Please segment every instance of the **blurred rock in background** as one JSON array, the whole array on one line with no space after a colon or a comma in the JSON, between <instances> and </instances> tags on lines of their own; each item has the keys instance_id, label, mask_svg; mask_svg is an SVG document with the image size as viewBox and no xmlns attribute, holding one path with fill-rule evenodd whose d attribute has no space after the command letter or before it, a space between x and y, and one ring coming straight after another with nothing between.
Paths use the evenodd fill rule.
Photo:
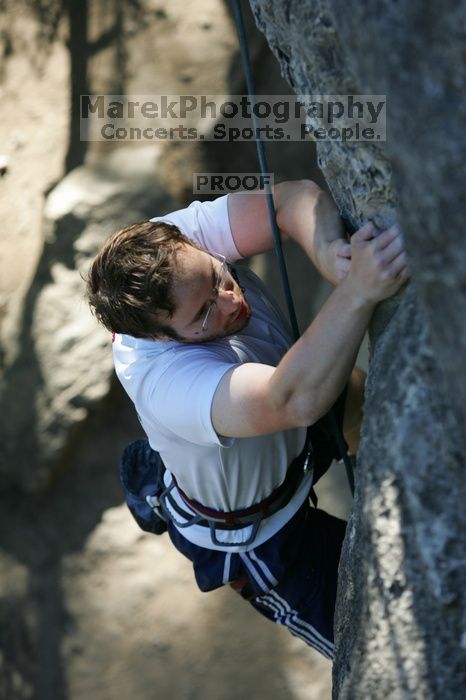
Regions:
<instances>
[{"instance_id":1,"label":"blurred rock in background","mask_svg":"<svg viewBox=\"0 0 466 700\"><path fill-rule=\"evenodd\" d=\"M115 697L208 699L234 700L249 695L279 700L328 699L330 691L330 664L283 630L254 615L229 589L204 596L196 588L188 562L174 552L166 539L140 534L123 506L118 479L118 459L125 444L141 433L131 404L112 377L110 337L87 311L83 279L90 258L107 235L124 224L166 212L192 201L192 172L258 172L254 143L218 144L171 141L140 145L80 141L77 107L80 94L240 94L246 91L228 1L200 0L191 4L177 0L109 0L4 1L0 35L2 108L2 151L9 164L0 181L2 236L0 251L0 548L0 698L7 700L105 700ZM304 177L320 179L312 143L271 144L267 150L275 180ZM289 252L291 278L302 326L309 321L329 290L296 249ZM258 92L278 94L292 92L243 2ZM342 515L348 511L349 495L342 469L334 468L334 479L322 485L322 499ZM251 262L269 283L281 288L272 255Z\"/></svg>"}]
</instances>

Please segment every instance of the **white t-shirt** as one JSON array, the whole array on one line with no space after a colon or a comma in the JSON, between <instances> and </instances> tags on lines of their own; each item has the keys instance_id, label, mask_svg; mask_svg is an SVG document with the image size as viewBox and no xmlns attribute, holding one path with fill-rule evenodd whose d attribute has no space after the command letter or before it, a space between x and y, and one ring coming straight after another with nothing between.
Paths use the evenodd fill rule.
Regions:
<instances>
[{"instance_id":1,"label":"white t-shirt","mask_svg":"<svg viewBox=\"0 0 466 700\"><path fill-rule=\"evenodd\" d=\"M142 425L153 449L159 452L167 469L174 474L180 487L187 495L208 507L224 511L229 511L247 507L264 499L282 482L289 464L301 451L305 437L305 428L288 430L251 438L227 438L217 435L212 424L211 411L213 396L222 377L233 367L246 362L256 362L276 366L292 342L291 331L279 308L257 276L244 266L236 266L238 278L252 309L252 316L247 326L238 334L201 344L172 341L161 342L116 334L113 349L116 372L124 388L134 403ZM233 239L228 216L227 195L212 202L194 202L187 208L152 220L162 220L177 225L181 231L209 252L223 253L231 263L240 258ZM272 516L260 539L264 541L271 525L275 531L293 515L306 496L298 495L280 517ZM206 528L192 526L182 530L184 536L198 544L212 547ZM244 541L248 528L237 532L238 542ZM230 538L235 536L221 531Z\"/></svg>"}]
</instances>

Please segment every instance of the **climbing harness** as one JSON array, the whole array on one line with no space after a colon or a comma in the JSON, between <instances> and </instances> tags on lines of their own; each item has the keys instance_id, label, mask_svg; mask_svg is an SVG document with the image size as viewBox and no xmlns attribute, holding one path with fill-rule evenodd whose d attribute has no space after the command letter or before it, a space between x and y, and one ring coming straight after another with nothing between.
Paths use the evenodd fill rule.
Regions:
<instances>
[{"instance_id":1,"label":"climbing harness","mask_svg":"<svg viewBox=\"0 0 466 700\"><path fill-rule=\"evenodd\" d=\"M225 512L208 508L187 496L177 484L175 477L171 474L172 484L159 499L165 512L168 510L167 505L167 500L172 509L183 518L184 522L175 521L172 513L168 512L176 525L182 528L195 523L209 528L212 542L216 545L224 546L236 546L236 543L229 544L218 540L217 530L237 530L252 526L251 531L243 546L249 546L255 539L261 523L264 519L270 517L286 506L297 491L308 470L304 468L304 462L308 460L307 449L303 449L300 455L293 460L287 471L284 481L265 499L247 508ZM170 495L170 490L175 485L179 496L195 515L186 512ZM311 498L314 504L317 505L317 498L313 489L311 489Z\"/></svg>"},{"instance_id":2,"label":"climbing harness","mask_svg":"<svg viewBox=\"0 0 466 700\"><path fill-rule=\"evenodd\" d=\"M232 4L234 17L241 53L248 94L252 107L251 113L256 136L255 141L261 173L263 177L268 213L273 236L275 252L282 281L283 289L295 342L299 339L300 335L283 252L271 187L267 177L268 173L268 167L264 145L260 135L260 129L255 108L256 99L251 66L243 17L239 0L233 0ZM338 426L332 408L326 415L332 434L337 444L341 457L344 462L348 481L351 492L354 497L354 476L352 459L348 454L343 436ZM305 443L310 445L309 428Z\"/></svg>"},{"instance_id":3,"label":"climbing harness","mask_svg":"<svg viewBox=\"0 0 466 700\"><path fill-rule=\"evenodd\" d=\"M129 509L138 524L143 530L156 534L161 534L167 530L167 524L170 520L176 527L182 529L194 525L198 525L209 528L213 544L224 547L237 546L236 542L230 543L218 540L217 530L239 530L251 526L251 530L243 544L247 548L255 539L261 522L285 507L294 495L310 469L305 466L313 455L309 452L307 442L299 456L295 458L287 471L285 479L270 495L261 502L240 510L225 512L208 508L188 497L178 485L173 474L170 474L170 484L166 485L164 479L166 470L160 455L150 447L147 439L139 439L126 447L123 453L120 468L120 476ZM183 508L173 495L174 490L188 509ZM311 499L316 506L317 498L311 487Z\"/></svg>"}]
</instances>

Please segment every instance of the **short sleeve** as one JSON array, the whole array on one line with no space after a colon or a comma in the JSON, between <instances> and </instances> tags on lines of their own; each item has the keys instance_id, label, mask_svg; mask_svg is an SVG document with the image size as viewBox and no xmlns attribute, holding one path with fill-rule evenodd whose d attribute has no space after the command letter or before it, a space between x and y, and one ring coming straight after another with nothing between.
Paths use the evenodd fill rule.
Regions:
<instances>
[{"instance_id":1,"label":"short sleeve","mask_svg":"<svg viewBox=\"0 0 466 700\"><path fill-rule=\"evenodd\" d=\"M214 356L208 350L191 354L188 361L183 351L158 377L155 385L149 386L145 398L145 404L159 424L182 439L200 445L214 445L229 446L235 440L218 436L212 423L211 411L214 394L223 376L237 365Z\"/></svg>"},{"instance_id":2,"label":"short sleeve","mask_svg":"<svg viewBox=\"0 0 466 700\"><path fill-rule=\"evenodd\" d=\"M242 258L237 249L233 238L228 211L228 194L211 201L202 202L198 201L192 202L187 208L178 210L163 216L154 217L150 221L165 221L176 226L187 236L208 252L223 254L229 262L234 262Z\"/></svg>"}]
</instances>

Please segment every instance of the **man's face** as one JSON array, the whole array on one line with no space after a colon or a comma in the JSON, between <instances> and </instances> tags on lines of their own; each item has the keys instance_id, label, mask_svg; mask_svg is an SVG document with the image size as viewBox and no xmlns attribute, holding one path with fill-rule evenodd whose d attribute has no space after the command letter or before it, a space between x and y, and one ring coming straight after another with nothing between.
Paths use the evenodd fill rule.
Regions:
<instances>
[{"instance_id":1,"label":"man's face","mask_svg":"<svg viewBox=\"0 0 466 700\"><path fill-rule=\"evenodd\" d=\"M251 307L247 302L241 289L228 270L223 266L221 261L199 249L186 245L177 253L178 270L175 274L173 294L176 310L168 324L183 342L204 342L237 333L246 326L251 316Z\"/></svg>"}]
</instances>

